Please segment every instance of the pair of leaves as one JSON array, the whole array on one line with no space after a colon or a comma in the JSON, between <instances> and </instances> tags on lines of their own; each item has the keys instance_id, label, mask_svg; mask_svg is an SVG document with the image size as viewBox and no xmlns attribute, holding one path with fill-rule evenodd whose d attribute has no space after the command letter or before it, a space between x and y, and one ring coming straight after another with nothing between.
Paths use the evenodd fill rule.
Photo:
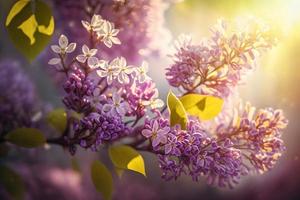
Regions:
<instances>
[{"instance_id":1,"label":"pair of leaves","mask_svg":"<svg viewBox=\"0 0 300 200\"><path fill-rule=\"evenodd\" d=\"M123 145L118 146L113 146L109 148L109 156L117 171L118 175L122 174L124 170L131 170L142 174L146 176L145 170L144 161L142 157L136 150L129 146ZM91 166L91 177L97 191L101 193L103 197L107 200L112 198L113 186L113 181L112 176L109 170L99 161L94 161Z\"/></svg>"},{"instance_id":2,"label":"pair of leaves","mask_svg":"<svg viewBox=\"0 0 300 200\"><path fill-rule=\"evenodd\" d=\"M52 12L48 5L40 0L30 1L32 0L19 0L14 4L9 13L7 17L5 25L6 25L9 35L16 47L18 49L30 60L32 60L43 50L50 40L52 35L54 31L54 19L52 15Z\"/></svg>"},{"instance_id":3,"label":"pair of leaves","mask_svg":"<svg viewBox=\"0 0 300 200\"><path fill-rule=\"evenodd\" d=\"M16 145L23 147L29 148L33 148L41 146L45 144L46 140L45 136L44 135L40 130L33 128L18 128L8 133L5 137L6 141L7 141Z\"/></svg>"},{"instance_id":4,"label":"pair of leaves","mask_svg":"<svg viewBox=\"0 0 300 200\"><path fill-rule=\"evenodd\" d=\"M212 119L218 115L221 111L223 106L223 100L219 98L211 96L205 95L193 94L189 94L185 95L179 99L170 91L167 98L167 104L170 114L170 125L173 126L177 124L181 125L181 129L185 130L188 121L187 112L191 115L196 116L201 120L208 120Z\"/></svg>"},{"instance_id":5,"label":"pair of leaves","mask_svg":"<svg viewBox=\"0 0 300 200\"><path fill-rule=\"evenodd\" d=\"M4 165L0 165L0 185L2 185L5 190L10 194L13 199L19 200L24 198L25 188L22 178L13 170L8 167Z\"/></svg>"}]
</instances>

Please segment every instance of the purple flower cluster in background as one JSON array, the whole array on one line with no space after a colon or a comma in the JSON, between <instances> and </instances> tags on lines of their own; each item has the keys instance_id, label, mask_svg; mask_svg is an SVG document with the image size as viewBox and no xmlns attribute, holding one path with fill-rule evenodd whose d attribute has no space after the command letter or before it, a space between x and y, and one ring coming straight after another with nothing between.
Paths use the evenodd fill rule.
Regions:
<instances>
[{"instance_id":1,"label":"purple flower cluster in background","mask_svg":"<svg viewBox=\"0 0 300 200\"><path fill-rule=\"evenodd\" d=\"M181 35L175 43L176 52L173 56L174 62L167 70L166 76L171 86L176 87L187 93L195 92L223 97L227 97L231 92L233 88L241 82L243 76L252 69L254 68L257 57L259 56L261 51L269 49L275 44L276 40L272 35L270 29L262 23L251 18L243 27L240 32L233 30L223 21L219 21L219 24L213 29L211 38L203 41L199 44L192 44L191 36Z\"/></svg>"},{"instance_id":2,"label":"purple flower cluster in background","mask_svg":"<svg viewBox=\"0 0 300 200\"><path fill-rule=\"evenodd\" d=\"M35 89L33 84L30 79L21 68L18 63L16 63L11 60L3 60L0 64L0 92L1 90L0 99L0 134L4 134L18 127L27 126L31 126L36 114L39 112L39 103Z\"/></svg>"}]
</instances>

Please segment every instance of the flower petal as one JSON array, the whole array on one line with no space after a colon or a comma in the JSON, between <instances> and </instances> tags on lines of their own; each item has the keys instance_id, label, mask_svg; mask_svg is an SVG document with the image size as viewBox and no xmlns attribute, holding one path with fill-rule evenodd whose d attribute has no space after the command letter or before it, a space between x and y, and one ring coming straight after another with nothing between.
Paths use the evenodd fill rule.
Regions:
<instances>
[{"instance_id":1,"label":"flower petal","mask_svg":"<svg viewBox=\"0 0 300 200\"><path fill-rule=\"evenodd\" d=\"M77 61L82 62L80 63L85 63L87 58L85 55L81 54L76 57Z\"/></svg>"},{"instance_id":2,"label":"flower petal","mask_svg":"<svg viewBox=\"0 0 300 200\"><path fill-rule=\"evenodd\" d=\"M98 58L96 57L89 57L87 62L89 67L92 69L97 68L99 63L98 60Z\"/></svg>"},{"instance_id":3,"label":"flower petal","mask_svg":"<svg viewBox=\"0 0 300 200\"><path fill-rule=\"evenodd\" d=\"M146 137L146 138L150 138L153 134L153 132L148 129L144 129L143 131L142 129L142 135Z\"/></svg>"},{"instance_id":4,"label":"flower petal","mask_svg":"<svg viewBox=\"0 0 300 200\"><path fill-rule=\"evenodd\" d=\"M62 61L58 58L53 58L49 60L48 64L51 65L55 65L60 63Z\"/></svg>"},{"instance_id":5,"label":"flower petal","mask_svg":"<svg viewBox=\"0 0 300 200\"><path fill-rule=\"evenodd\" d=\"M76 43L70 43L66 49L66 53L72 53L76 48Z\"/></svg>"},{"instance_id":6,"label":"flower petal","mask_svg":"<svg viewBox=\"0 0 300 200\"><path fill-rule=\"evenodd\" d=\"M68 46L68 39L65 35L61 35L59 39L59 46L64 49Z\"/></svg>"},{"instance_id":7,"label":"flower petal","mask_svg":"<svg viewBox=\"0 0 300 200\"><path fill-rule=\"evenodd\" d=\"M61 52L61 48L57 45L51 45L51 48L53 52L60 54Z\"/></svg>"}]
</instances>

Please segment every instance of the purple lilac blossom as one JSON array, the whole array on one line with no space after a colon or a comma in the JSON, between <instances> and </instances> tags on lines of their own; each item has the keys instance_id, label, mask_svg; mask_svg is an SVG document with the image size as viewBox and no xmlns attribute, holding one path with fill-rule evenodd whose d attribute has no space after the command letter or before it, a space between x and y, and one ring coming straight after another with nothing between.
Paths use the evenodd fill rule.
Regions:
<instances>
[{"instance_id":1,"label":"purple lilac blossom","mask_svg":"<svg viewBox=\"0 0 300 200\"><path fill-rule=\"evenodd\" d=\"M276 40L272 35L269 28L265 25L258 21L253 19L248 22L241 32L233 31L227 25L224 21L220 21L218 25L212 30L212 35L210 39L205 40L200 44L192 44L191 38L183 35L175 42L176 52L173 56L175 62L167 69L166 76L171 86L179 88L184 92L190 93L193 92L223 97L229 96L236 85L240 84L245 74L255 67L255 62L262 51L270 48L275 44Z\"/></svg>"},{"instance_id":2,"label":"purple lilac blossom","mask_svg":"<svg viewBox=\"0 0 300 200\"><path fill-rule=\"evenodd\" d=\"M30 79L17 63L11 60L3 60L0 64L0 92L1 90L0 99L0 134L6 133L11 130L18 127L27 126L27 127L32 125L32 119L35 114L39 111L39 104L36 91L34 86Z\"/></svg>"},{"instance_id":3,"label":"purple lilac blossom","mask_svg":"<svg viewBox=\"0 0 300 200\"><path fill-rule=\"evenodd\" d=\"M146 138L150 138L153 150L158 155L160 166L163 172L162 177L167 180L177 179L182 174L190 175L194 181L198 181L202 176L206 177L208 183L217 185L221 187L232 187L237 184L241 176L245 176L251 171L262 173L272 169L277 160L279 159L285 149L281 136L283 130L287 125L287 121L280 110L267 109L263 109L254 114L254 108L247 104L235 118L239 120L231 120L231 124L220 123L215 129L212 136L207 133L213 130L204 130L198 119L190 119L188 123L187 130L180 130L179 126L169 127L169 123L167 119L159 118L148 120L142 133ZM158 132L160 134L158 140Z\"/></svg>"}]
</instances>

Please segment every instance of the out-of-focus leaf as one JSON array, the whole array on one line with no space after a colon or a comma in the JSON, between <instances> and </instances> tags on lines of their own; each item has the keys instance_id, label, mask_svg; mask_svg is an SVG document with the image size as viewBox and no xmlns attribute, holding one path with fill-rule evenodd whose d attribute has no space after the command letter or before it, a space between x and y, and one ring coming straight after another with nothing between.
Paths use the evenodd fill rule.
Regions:
<instances>
[{"instance_id":1,"label":"out-of-focus leaf","mask_svg":"<svg viewBox=\"0 0 300 200\"><path fill-rule=\"evenodd\" d=\"M140 153L136 151L136 150L129 146L123 145L119 145L121 146L111 146L109 149L109 155L111 160L117 169L126 169L134 171L142 174L145 176L146 176L145 167L143 158Z\"/></svg>"},{"instance_id":2,"label":"out-of-focus leaf","mask_svg":"<svg viewBox=\"0 0 300 200\"><path fill-rule=\"evenodd\" d=\"M45 47L48 43L54 31L54 19L51 10L48 5L40 0L33 1L27 0L19 0L14 4L9 13L7 17L5 25L6 25L9 35L11 38L17 49L19 49L29 60L33 60Z\"/></svg>"},{"instance_id":3,"label":"out-of-focus leaf","mask_svg":"<svg viewBox=\"0 0 300 200\"><path fill-rule=\"evenodd\" d=\"M24 184L21 177L13 170L4 165L0 165L0 183L11 196L13 199L20 200L24 198L25 189Z\"/></svg>"},{"instance_id":4,"label":"out-of-focus leaf","mask_svg":"<svg viewBox=\"0 0 300 200\"><path fill-rule=\"evenodd\" d=\"M67 115L64 109L60 108L53 110L47 114L47 120L49 124L50 124L61 133L63 133L65 130L67 126Z\"/></svg>"},{"instance_id":5,"label":"out-of-focus leaf","mask_svg":"<svg viewBox=\"0 0 300 200\"><path fill-rule=\"evenodd\" d=\"M212 96L203 95L195 94L189 94L180 98L180 100L185 109L189 114L197 116L202 120L208 120L212 119L218 115L222 110L223 105L224 101L220 98Z\"/></svg>"},{"instance_id":6,"label":"out-of-focus leaf","mask_svg":"<svg viewBox=\"0 0 300 200\"><path fill-rule=\"evenodd\" d=\"M40 130L33 128L18 128L8 133L5 137L5 139L9 142L22 147L31 148L38 147L44 145L46 141L46 139L42 132Z\"/></svg>"},{"instance_id":7,"label":"out-of-focus leaf","mask_svg":"<svg viewBox=\"0 0 300 200\"><path fill-rule=\"evenodd\" d=\"M168 94L167 99L167 104L170 114L170 125L173 126L177 124L179 124L184 131L186 129L186 125L188 121L188 118L184 107L179 99L170 91Z\"/></svg>"},{"instance_id":8,"label":"out-of-focus leaf","mask_svg":"<svg viewBox=\"0 0 300 200\"><path fill-rule=\"evenodd\" d=\"M97 160L93 162L91 166L91 175L93 183L98 192L100 192L101 193L105 200L108 200L112 198L113 185L113 181L112 176L108 169L99 161Z\"/></svg>"}]
</instances>

